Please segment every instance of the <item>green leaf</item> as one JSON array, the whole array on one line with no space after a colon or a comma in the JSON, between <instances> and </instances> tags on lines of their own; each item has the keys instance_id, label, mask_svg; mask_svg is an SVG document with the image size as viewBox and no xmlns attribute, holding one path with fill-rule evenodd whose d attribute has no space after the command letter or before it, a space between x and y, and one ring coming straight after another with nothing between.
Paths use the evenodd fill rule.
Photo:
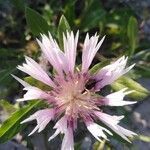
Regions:
<instances>
[{"instance_id":1,"label":"green leaf","mask_svg":"<svg viewBox=\"0 0 150 150\"><path fill-rule=\"evenodd\" d=\"M129 42L129 48L130 46L129 51L129 56L130 56L134 54L136 47L137 49L138 41L138 25L137 21L135 17L131 16L128 23L127 30L127 34Z\"/></svg>"},{"instance_id":2,"label":"green leaf","mask_svg":"<svg viewBox=\"0 0 150 150\"><path fill-rule=\"evenodd\" d=\"M98 0L88 0L86 1L85 2L85 7L82 13L82 15L80 19L80 26L81 30L87 31L92 28L97 27L98 27L100 22L103 20L106 15L106 11L103 8L100 1Z\"/></svg>"},{"instance_id":3,"label":"green leaf","mask_svg":"<svg viewBox=\"0 0 150 150\"><path fill-rule=\"evenodd\" d=\"M95 142L93 146L93 150L103 150L105 147L106 141L104 140L100 141L99 143L99 141Z\"/></svg>"},{"instance_id":4,"label":"green leaf","mask_svg":"<svg viewBox=\"0 0 150 150\"><path fill-rule=\"evenodd\" d=\"M51 27L47 24L46 20L37 12L34 10L28 7L26 7L26 12L25 10L26 18L27 23L31 30L34 35L37 36L41 33L46 34L49 32L47 31L51 31Z\"/></svg>"},{"instance_id":5,"label":"green leaf","mask_svg":"<svg viewBox=\"0 0 150 150\"><path fill-rule=\"evenodd\" d=\"M77 0L71 1L73 0L68 0L66 5L65 6L64 10L64 14L69 22L71 27L74 25L75 17L75 4Z\"/></svg>"},{"instance_id":6,"label":"green leaf","mask_svg":"<svg viewBox=\"0 0 150 150\"><path fill-rule=\"evenodd\" d=\"M136 100L140 100L143 99L149 95L150 93L148 90L135 81L130 78L123 76L121 77L115 82L110 86L116 91L120 90L124 88L128 88L129 90L133 90L135 91L127 96Z\"/></svg>"},{"instance_id":7,"label":"green leaf","mask_svg":"<svg viewBox=\"0 0 150 150\"><path fill-rule=\"evenodd\" d=\"M89 72L92 74L94 74L98 71L103 67L109 64L110 62L111 61L108 60L98 63L91 68Z\"/></svg>"},{"instance_id":8,"label":"green leaf","mask_svg":"<svg viewBox=\"0 0 150 150\"><path fill-rule=\"evenodd\" d=\"M146 142L150 143L150 136L140 135L136 137L138 139L144 142Z\"/></svg>"},{"instance_id":9,"label":"green leaf","mask_svg":"<svg viewBox=\"0 0 150 150\"><path fill-rule=\"evenodd\" d=\"M148 66L146 65L148 64L143 65L145 64L141 65L136 65L136 68L135 73L141 75L141 77L143 77L150 78L150 67Z\"/></svg>"},{"instance_id":10,"label":"green leaf","mask_svg":"<svg viewBox=\"0 0 150 150\"><path fill-rule=\"evenodd\" d=\"M4 122L0 128L0 143L3 143L11 139L12 138L19 132L24 128L25 128L25 125L24 124L20 124L20 122L24 120L28 115L32 113L34 109L39 107L42 106L42 102L40 101L35 101L37 102L33 101L35 102L30 102L30 104L22 108L21 108L15 112L5 121Z\"/></svg>"},{"instance_id":11,"label":"green leaf","mask_svg":"<svg viewBox=\"0 0 150 150\"><path fill-rule=\"evenodd\" d=\"M18 10L23 11L25 10L25 4L26 6L25 0L11 0L11 1Z\"/></svg>"},{"instance_id":12,"label":"green leaf","mask_svg":"<svg viewBox=\"0 0 150 150\"><path fill-rule=\"evenodd\" d=\"M63 32L65 35L66 31L70 32L71 30L70 26L67 20L63 14L60 19L57 32L58 36L59 44L60 47L63 51Z\"/></svg>"},{"instance_id":13,"label":"green leaf","mask_svg":"<svg viewBox=\"0 0 150 150\"><path fill-rule=\"evenodd\" d=\"M25 77L24 80L31 85L39 88L43 90L51 90L51 87L47 85L42 82L37 80L30 76L29 77Z\"/></svg>"},{"instance_id":14,"label":"green leaf","mask_svg":"<svg viewBox=\"0 0 150 150\"><path fill-rule=\"evenodd\" d=\"M6 112L10 114L11 113L15 112L17 108L13 105L11 104L6 100L2 100L4 99L0 100L0 107L2 107L2 109Z\"/></svg>"}]
</instances>

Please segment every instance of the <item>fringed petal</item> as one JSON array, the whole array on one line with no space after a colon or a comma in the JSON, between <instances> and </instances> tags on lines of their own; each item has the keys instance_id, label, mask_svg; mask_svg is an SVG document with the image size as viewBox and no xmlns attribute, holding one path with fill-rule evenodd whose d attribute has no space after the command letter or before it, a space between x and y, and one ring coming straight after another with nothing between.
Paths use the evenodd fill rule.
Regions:
<instances>
[{"instance_id":1,"label":"fringed petal","mask_svg":"<svg viewBox=\"0 0 150 150\"><path fill-rule=\"evenodd\" d=\"M69 72L73 73L74 71L75 66L76 54L78 40L79 32L77 32L75 38L73 32L69 33L70 32L67 32L67 36L66 37L63 33L63 35L64 49L66 58L68 63L69 71Z\"/></svg>"},{"instance_id":2,"label":"fringed petal","mask_svg":"<svg viewBox=\"0 0 150 150\"><path fill-rule=\"evenodd\" d=\"M54 87L55 87L55 84L54 83L48 75L41 67L41 66L32 59L26 56L26 64L22 64L24 65L22 66L19 65L17 68L22 71L28 74L34 78L44 83L49 86Z\"/></svg>"},{"instance_id":3,"label":"fringed petal","mask_svg":"<svg viewBox=\"0 0 150 150\"><path fill-rule=\"evenodd\" d=\"M89 35L87 34L84 42L82 54L82 72L87 72L89 68L96 53L98 51L104 40L105 36L101 39L102 40L98 42L99 35L98 37L96 34L90 38L89 39Z\"/></svg>"},{"instance_id":4,"label":"fringed petal","mask_svg":"<svg viewBox=\"0 0 150 150\"><path fill-rule=\"evenodd\" d=\"M118 125L120 121L123 117L124 116L111 116L107 114L101 112L95 111L95 115L104 123L110 128L124 139L129 142L131 141L126 137L133 137L133 135L137 135L135 133L122 127L119 125Z\"/></svg>"},{"instance_id":5,"label":"fringed petal","mask_svg":"<svg viewBox=\"0 0 150 150\"><path fill-rule=\"evenodd\" d=\"M98 91L106 85L108 85L112 83L116 80L121 76L126 73L135 66L134 65L134 64L130 66L127 68L125 68L127 61L128 58L126 56L126 59L124 55L123 57L122 57L115 62L102 68L102 69L99 70L97 74L93 76L93 79L95 79L97 83L96 82L95 89L97 91Z\"/></svg>"},{"instance_id":6,"label":"fringed petal","mask_svg":"<svg viewBox=\"0 0 150 150\"><path fill-rule=\"evenodd\" d=\"M108 140L106 134L105 135L104 131L109 134L112 135L112 133L110 131L103 127L93 122L87 122L86 124L87 128L95 138L99 141L101 141L100 137L105 138L103 139Z\"/></svg>"},{"instance_id":7,"label":"fringed petal","mask_svg":"<svg viewBox=\"0 0 150 150\"><path fill-rule=\"evenodd\" d=\"M106 97L101 100L101 102L102 100L104 105L113 106L121 106L134 104L137 102L135 101L125 101L123 100L124 96L133 92L135 91L127 91L126 92L127 88L125 88L121 90L110 94L106 96Z\"/></svg>"},{"instance_id":8,"label":"fringed petal","mask_svg":"<svg viewBox=\"0 0 150 150\"><path fill-rule=\"evenodd\" d=\"M38 132L41 132L52 119L54 119L55 111L54 109L42 109L44 110L40 110L36 112L28 118L21 122L21 124L24 123L29 122L33 120L36 120L37 121L37 125L29 135L29 136L31 135L38 130Z\"/></svg>"}]
</instances>

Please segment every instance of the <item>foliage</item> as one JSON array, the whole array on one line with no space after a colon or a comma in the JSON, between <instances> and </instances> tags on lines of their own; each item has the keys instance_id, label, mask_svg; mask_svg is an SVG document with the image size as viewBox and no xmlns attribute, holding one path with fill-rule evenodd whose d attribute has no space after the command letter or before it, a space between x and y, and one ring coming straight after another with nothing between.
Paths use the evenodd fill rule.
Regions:
<instances>
[{"instance_id":1,"label":"foliage","mask_svg":"<svg viewBox=\"0 0 150 150\"><path fill-rule=\"evenodd\" d=\"M37 102L33 102L26 106L22 108L21 108L15 112L4 122L0 128L0 143L3 143L14 137L15 135L23 129L25 128L25 125L23 125L19 123L25 119L25 117L26 117L33 112L34 109L42 106L41 103L42 105L41 101L35 101Z\"/></svg>"}]
</instances>

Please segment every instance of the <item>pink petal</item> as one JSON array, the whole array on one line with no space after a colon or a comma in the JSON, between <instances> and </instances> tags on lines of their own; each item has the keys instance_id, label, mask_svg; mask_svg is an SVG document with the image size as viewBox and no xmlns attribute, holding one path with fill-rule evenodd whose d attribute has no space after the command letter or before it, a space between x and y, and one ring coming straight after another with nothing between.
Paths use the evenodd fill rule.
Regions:
<instances>
[{"instance_id":1,"label":"pink petal","mask_svg":"<svg viewBox=\"0 0 150 150\"><path fill-rule=\"evenodd\" d=\"M102 68L96 75L94 75L93 79L97 80L97 85L96 83L95 90L97 91L99 90L106 85L108 85L112 83L116 80L121 76L127 72L134 67L134 64L127 68L125 68L127 62L127 58L125 58L124 56L122 57L115 62Z\"/></svg>"},{"instance_id":2,"label":"pink petal","mask_svg":"<svg viewBox=\"0 0 150 150\"><path fill-rule=\"evenodd\" d=\"M62 143L61 150L74 150L74 142L73 135L73 131L71 127L68 127L67 131L64 133L64 137Z\"/></svg>"},{"instance_id":3,"label":"pink petal","mask_svg":"<svg viewBox=\"0 0 150 150\"><path fill-rule=\"evenodd\" d=\"M52 81L48 75L41 67L41 66L32 59L26 56L26 64L23 64L23 66L18 66L17 68L22 71L28 74L34 78L52 87L55 87L55 85L53 81Z\"/></svg>"},{"instance_id":4,"label":"pink petal","mask_svg":"<svg viewBox=\"0 0 150 150\"><path fill-rule=\"evenodd\" d=\"M42 35L42 42L40 42L37 38L37 41L43 52L46 57L51 64L57 72L58 74L62 74L64 70L67 74L68 72L68 67L67 60L64 54L60 49L57 43L55 42L57 41L54 41L50 33L49 32L49 37L45 36L47 35Z\"/></svg>"},{"instance_id":5,"label":"pink petal","mask_svg":"<svg viewBox=\"0 0 150 150\"><path fill-rule=\"evenodd\" d=\"M127 88L125 88L121 90L110 94L108 95L102 100L104 105L115 106L120 106L133 104L137 103L134 101L125 101L123 100L124 96L133 92L134 91L127 91L126 92Z\"/></svg>"},{"instance_id":6,"label":"pink petal","mask_svg":"<svg viewBox=\"0 0 150 150\"><path fill-rule=\"evenodd\" d=\"M36 87L32 86L26 82L14 75L11 75L26 88L23 89L28 91L26 92L28 93L24 94L24 97L20 99L17 99L17 101L23 101L37 99L46 99L50 101L53 101L54 99L54 97L50 96L51 95L47 93Z\"/></svg>"},{"instance_id":7,"label":"pink petal","mask_svg":"<svg viewBox=\"0 0 150 150\"><path fill-rule=\"evenodd\" d=\"M34 87L27 87L23 89L28 91L26 92L28 93L24 94L24 97L20 99L17 99L17 101L23 101L37 99L44 99L49 100L49 103L51 100L51 103L54 99L54 97L50 96L51 95L47 93L38 88Z\"/></svg>"},{"instance_id":8,"label":"pink petal","mask_svg":"<svg viewBox=\"0 0 150 150\"><path fill-rule=\"evenodd\" d=\"M56 137L59 133L63 133L62 134L66 132L67 130L67 118L65 116L63 117L58 121L54 127L54 129L56 129L55 133L49 138L49 141Z\"/></svg>"},{"instance_id":9,"label":"pink petal","mask_svg":"<svg viewBox=\"0 0 150 150\"><path fill-rule=\"evenodd\" d=\"M104 40L105 36L102 38L100 42L98 42L98 38L100 37L95 34L95 36L92 36L90 39L88 34L87 34L84 42L82 56L82 72L87 72L89 67L90 67L90 66L95 55L99 49L102 44Z\"/></svg>"},{"instance_id":10,"label":"pink petal","mask_svg":"<svg viewBox=\"0 0 150 150\"><path fill-rule=\"evenodd\" d=\"M21 122L21 124L24 123L29 122L33 120L37 120L37 125L29 135L29 136L33 134L37 129L39 133L40 132L46 127L46 125L54 118L55 112L55 110L53 109L42 109L44 110L40 110L35 113L28 118Z\"/></svg>"},{"instance_id":11,"label":"pink petal","mask_svg":"<svg viewBox=\"0 0 150 150\"><path fill-rule=\"evenodd\" d=\"M66 58L68 62L68 63L69 70L72 74L74 71L76 56L76 52L78 40L79 32L77 32L75 38L73 32L69 33L68 31L67 33L67 37L65 37L64 33L63 35L64 49Z\"/></svg>"},{"instance_id":12,"label":"pink petal","mask_svg":"<svg viewBox=\"0 0 150 150\"><path fill-rule=\"evenodd\" d=\"M61 150L74 150L74 146L73 133L73 129L69 126L67 124L67 119L65 116L63 117L58 121L54 127L56 130L54 134L49 138L49 141L56 137L59 133L64 134L64 136L62 144Z\"/></svg>"}]
</instances>

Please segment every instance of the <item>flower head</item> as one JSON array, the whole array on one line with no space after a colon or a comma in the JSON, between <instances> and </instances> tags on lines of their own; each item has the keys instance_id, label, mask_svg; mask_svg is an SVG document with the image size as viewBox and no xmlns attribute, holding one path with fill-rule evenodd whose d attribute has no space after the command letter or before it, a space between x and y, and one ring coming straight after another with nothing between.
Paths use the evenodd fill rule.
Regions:
<instances>
[{"instance_id":1,"label":"flower head","mask_svg":"<svg viewBox=\"0 0 150 150\"><path fill-rule=\"evenodd\" d=\"M48 139L51 140L59 134L59 133L64 134L62 145L62 150L74 150L73 146L74 142L73 137L73 133L77 128L77 124L78 120L82 120L85 124L87 128L91 133L97 140L102 140L99 138L103 138L107 140L107 134L112 135L112 133L107 129L95 123L96 118L101 121L127 141L129 141L127 137L131 137L136 134L120 126L119 123L123 116L112 116L102 112L101 106L105 105L110 106L119 106L128 105L136 102L125 101L123 100L124 96L130 93L127 89L123 89L117 92L108 95L104 97L98 95L98 91L100 91L103 87L112 83L121 76L130 70L134 65L126 67L127 60L124 56L109 65L104 67L95 73L94 75L89 72L89 68L96 53L99 49L104 39L104 36L99 42L98 40L99 36L95 35L91 37L87 34L83 45L82 60L81 69L77 69L75 65L76 59L76 52L79 32L74 36L73 32L67 32L66 36L63 34L64 51L60 50L60 49L57 43L52 37L49 32L49 36L41 35L42 39L37 41L41 48L43 54L55 70L55 74L50 75L36 62L32 59L26 56L26 63L23 64L23 66L18 66L18 69L26 73L36 79L51 87L51 90L46 91L41 89L37 87L32 86L24 81L15 76L14 76L25 88L23 89L27 91L23 98L17 100L19 101L23 101L35 99L41 99L46 100L51 107L38 111L22 122L23 123L34 120L34 118L37 122L37 125L30 134L31 135L36 131L41 132L51 120L56 121L57 117L57 121L54 127L56 130L54 134Z\"/></svg>"}]
</instances>

